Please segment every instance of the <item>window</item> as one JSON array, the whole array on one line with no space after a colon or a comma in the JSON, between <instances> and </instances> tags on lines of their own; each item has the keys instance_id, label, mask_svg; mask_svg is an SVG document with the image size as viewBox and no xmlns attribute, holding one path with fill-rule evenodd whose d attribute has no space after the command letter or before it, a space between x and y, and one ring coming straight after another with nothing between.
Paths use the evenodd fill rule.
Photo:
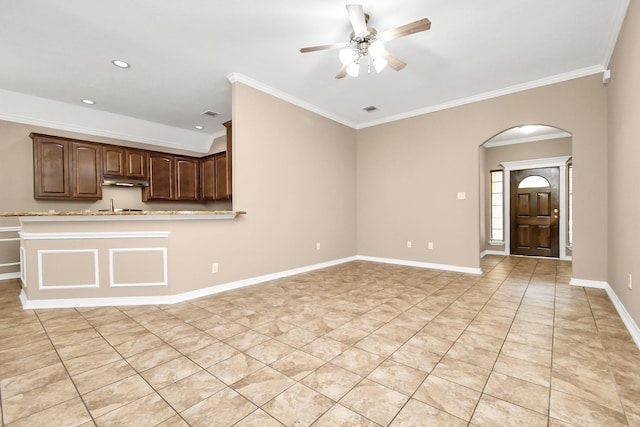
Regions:
<instances>
[{"instance_id":1,"label":"window","mask_svg":"<svg viewBox=\"0 0 640 427\"><path fill-rule=\"evenodd\" d=\"M491 178L491 226L490 241L494 243L500 243L504 242L504 205L503 201L504 197L504 172L500 170L490 172Z\"/></svg>"},{"instance_id":2,"label":"window","mask_svg":"<svg viewBox=\"0 0 640 427\"><path fill-rule=\"evenodd\" d=\"M573 188L572 179L572 171L573 169L572 164L569 164L567 170L568 168L568 210L567 208L568 214L568 231L567 235L568 239L567 243L569 247L572 247L572 210L573 212L572 205Z\"/></svg>"},{"instance_id":3,"label":"window","mask_svg":"<svg viewBox=\"0 0 640 427\"><path fill-rule=\"evenodd\" d=\"M535 188L545 188L550 187L549 181L543 177L535 175L527 177L520 182L518 188L522 189Z\"/></svg>"}]
</instances>

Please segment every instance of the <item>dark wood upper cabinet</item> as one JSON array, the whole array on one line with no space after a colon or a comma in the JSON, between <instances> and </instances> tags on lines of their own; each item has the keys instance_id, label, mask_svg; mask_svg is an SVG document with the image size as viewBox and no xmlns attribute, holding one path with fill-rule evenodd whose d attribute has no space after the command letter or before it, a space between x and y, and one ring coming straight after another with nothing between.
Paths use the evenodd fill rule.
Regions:
<instances>
[{"instance_id":1,"label":"dark wood upper cabinet","mask_svg":"<svg viewBox=\"0 0 640 427\"><path fill-rule=\"evenodd\" d=\"M106 145L102 147L103 153L103 172L105 175L116 176L125 176L125 151L122 147L114 146L108 146Z\"/></svg>"},{"instance_id":2,"label":"dark wood upper cabinet","mask_svg":"<svg viewBox=\"0 0 640 427\"><path fill-rule=\"evenodd\" d=\"M202 158L176 155L165 153L32 133L34 156L34 198L39 199L74 200L93 200L102 198L102 176L147 179L150 186L143 188L142 201L215 201L231 199L231 120L223 124L227 130L227 151Z\"/></svg>"},{"instance_id":3,"label":"dark wood upper cabinet","mask_svg":"<svg viewBox=\"0 0 640 427\"><path fill-rule=\"evenodd\" d=\"M201 200L206 201L230 200L230 195L228 192L228 180L227 182L228 171L227 152L222 152L200 159L201 187Z\"/></svg>"},{"instance_id":4,"label":"dark wood upper cabinet","mask_svg":"<svg viewBox=\"0 0 640 427\"><path fill-rule=\"evenodd\" d=\"M33 140L34 156L34 199L89 199L93 200L102 198L102 189L100 183L101 177L102 153L99 145L69 139L38 134L30 134Z\"/></svg>"},{"instance_id":5,"label":"dark wood upper cabinet","mask_svg":"<svg viewBox=\"0 0 640 427\"><path fill-rule=\"evenodd\" d=\"M201 192L201 199L204 201L214 201L216 196L215 189L216 191L215 180L215 160L214 156L210 156L200 159Z\"/></svg>"},{"instance_id":6,"label":"dark wood upper cabinet","mask_svg":"<svg viewBox=\"0 0 640 427\"><path fill-rule=\"evenodd\" d=\"M231 197L229 184L228 177L229 177L228 170L229 166L228 157L228 153L223 152L215 155L214 157L215 161L215 183L216 193L215 200L227 200Z\"/></svg>"},{"instance_id":7,"label":"dark wood upper cabinet","mask_svg":"<svg viewBox=\"0 0 640 427\"><path fill-rule=\"evenodd\" d=\"M164 200L175 200L175 156L169 154L157 153L150 153L148 157L149 175L149 186L144 188L143 197L143 201Z\"/></svg>"},{"instance_id":8,"label":"dark wood upper cabinet","mask_svg":"<svg viewBox=\"0 0 640 427\"><path fill-rule=\"evenodd\" d=\"M125 176L133 178L147 178L147 152L140 150L134 150L127 149L125 152Z\"/></svg>"},{"instance_id":9,"label":"dark wood upper cabinet","mask_svg":"<svg viewBox=\"0 0 640 427\"><path fill-rule=\"evenodd\" d=\"M78 199L102 199L102 194L101 177L102 179L101 164L102 154L100 146L95 144L78 142L71 142L71 169L72 197Z\"/></svg>"},{"instance_id":10,"label":"dark wood upper cabinet","mask_svg":"<svg viewBox=\"0 0 640 427\"><path fill-rule=\"evenodd\" d=\"M144 150L130 149L124 147L107 145L102 145L103 169L103 175L136 178L147 178L147 154Z\"/></svg>"},{"instance_id":11,"label":"dark wood upper cabinet","mask_svg":"<svg viewBox=\"0 0 640 427\"><path fill-rule=\"evenodd\" d=\"M176 156L175 160L176 170L176 200L187 201L196 201L200 200L200 170L199 159L195 158L189 158Z\"/></svg>"},{"instance_id":12,"label":"dark wood upper cabinet","mask_svg":"<svg viewBox=\"0 0 640 427\"><path fill-rule=\"evenodd\" d=\"M34 160L34 199L46 199L67 198L71 196L69 174L68 170L70 162L69 158L70 154L68 141L34 134L30 134L33 140Z\"/></svg>"}]
</instances>

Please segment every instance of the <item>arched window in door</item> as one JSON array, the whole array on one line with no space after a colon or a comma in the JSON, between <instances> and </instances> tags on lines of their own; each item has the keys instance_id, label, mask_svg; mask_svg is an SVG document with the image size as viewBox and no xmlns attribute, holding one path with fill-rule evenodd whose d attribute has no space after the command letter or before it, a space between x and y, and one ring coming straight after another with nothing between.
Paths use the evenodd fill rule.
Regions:
<instances>
[{"instance_id":1,"label":"arched window in door","mask_svg":"<svg viewBox=\"0 0 640 427\"><path fill-rule=\"evenodd\" d=\"M545 178L541 176L536 175L532 175L525 178L519 183L518 188L522 189L531 188L543 188L550 187L549 181Z\"/></svg>"}]
</instances>

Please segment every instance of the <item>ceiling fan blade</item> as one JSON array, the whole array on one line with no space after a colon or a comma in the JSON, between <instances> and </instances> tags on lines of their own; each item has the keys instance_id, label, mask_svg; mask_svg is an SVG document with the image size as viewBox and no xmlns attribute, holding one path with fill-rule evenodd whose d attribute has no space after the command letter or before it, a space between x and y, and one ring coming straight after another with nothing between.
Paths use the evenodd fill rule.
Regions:
<instances>
[{"instance_id":1,"label":"ceiling fan blade","mask_svg":"<svg viewBox=\"0 0 640 427\"><path fill-rule=\"evenodd\" d=\"M341 48L345 46L345 43L332 43L334 44L321 45L301 48L300 51L301 53L305 53L324 50L334 49Z\"/></svg>"},{"instance_id":2,"label":"ceiling fan blade","mask_svg":"<svg viewBox=\"0 0 640 427\"><path fill-rule=\"evenodd\" d=\"M379 33L379 36L382 41L385 42L419 32L425 31L431 29L431 23L428 19L424 18L414 22L389 30Z\"/></svg>"},{"instance_id":3,"label":"ceiling fan blade","mask_svg":"<svg viewBox=\"0 0 640 427\"><path fill-rule=\"evenodd\" d=\"M389 65L397 71L399 71L403 69L407 64L403 61L399 59L387 51L382 52L382 58L383 58L387 61Z\"/></svg>"},{"instance_id":4,"label":"ceiling fan blade","mask_svg":"<svg viewBox=\"0 0 640 427\"><path fill-rule=\"evenodd\" d=\"M347 4L346 6L351 24L356 35L363 35L367 33L367 26L365 16L362 5L358 4Z\"/></svg>"},{"instance_id":5,"label":"ceiling fan blade","mask_svg":"<svg viewBox=\"0 0 640 427\"><path fill-rule=\"evenodd\" d=\"M347 74L347 69L348 65L343 65L342 67L336 75L335 78L338 79L344 78Z\"/></svg>"}]
</instances>

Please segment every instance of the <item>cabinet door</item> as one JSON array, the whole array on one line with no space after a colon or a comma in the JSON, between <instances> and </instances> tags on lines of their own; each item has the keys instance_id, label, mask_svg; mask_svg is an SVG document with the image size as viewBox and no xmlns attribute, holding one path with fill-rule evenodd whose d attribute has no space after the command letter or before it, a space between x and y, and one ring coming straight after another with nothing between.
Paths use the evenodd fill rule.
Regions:
<instances>
[{"instance_id":1,"label":"cabinet door","mask_svg":"<svg viewBox=\"0 0 640 427\"><path fill-rule=\"evenodd\" d=\"M95 144L74 142L71 145L71 157L72 161L71 172L72 193L73 198L90 199L102 199L102 188L100 184L102 175L101 171L102 161L102 151L100 146Z\"/></svg>"},{"instance_id":2,"label":"cabinet door","mask_svg":"<svg viewBox=\"0 0 640 427\"><path fill-rule=\"evenodd\" d=\"M126 158L125 173L127 177L138 178L147 178L147 153L141 150L126 150Z\"/></svg>"},{"instance_id":3,"label":"cabinet door","mask_svg":"<svg viewBox=\"0 0 640 427\"><path fill-rule=\"evenodd\" d=\"M68 141L40 136L32 136L33 140L34 158L34 199L69 198L71 195L68 169L70 164L70 154Z\"/></svg>"},{"instance_id":4,"label":"cabinet door","mask_svg":"<svg viewBox=\"0 0 640 427\"><path fill-rule=\"evenodd\" d=\"M215 155L215 172L216 200L228 200L231 196L229 192L228 183L228 172L227 168L228 166L226 153L222 153Z\"/></svg>"},{"instance_id":5,"label":"cabinet door","mask_svg":"<svg viewBox=\"0 0 640 427\"><path fill-rule=\"evenodd\" d=\"M143 196L144 201L153 200L175 200L174 183L175 157L171 155L167 155L159 153L151 153L148 158L149 164L149 187L146 187Z\"/></svg>"},{"instance_id":6,"label":"cabinet door","mask_svg":"<svg viewBox=\"0 0 640 427\"><path fill-rule=\"evenodd\" d=\"M176 200L184 200L195 201L199 200L199 179L200 172L198 159L190 158L176 157Z\"/></svg>"},{"instance_id":7,"label":"cabinet door","mask_svg":"<svg viewBox=\"0 0 640 427\"><path fill-rule=\"evenodd\" d=\"M103 146L103 172L105 175L116 176L125 176L125 152L123 148L115 146Z\"/></svg>"},{"instance_id":8,"label":"cabinet door","mask_svg":"<svg viewBox=\"0 0 640 427\"><path fill-rule=\"evenodd\" d=\"M215 195L216 190L215 183L215 156L210 156L205 158L201 159L200 163L201 167L201 196L202 200L209 201L215 200Z\"/></svg>"}]
</instances>

